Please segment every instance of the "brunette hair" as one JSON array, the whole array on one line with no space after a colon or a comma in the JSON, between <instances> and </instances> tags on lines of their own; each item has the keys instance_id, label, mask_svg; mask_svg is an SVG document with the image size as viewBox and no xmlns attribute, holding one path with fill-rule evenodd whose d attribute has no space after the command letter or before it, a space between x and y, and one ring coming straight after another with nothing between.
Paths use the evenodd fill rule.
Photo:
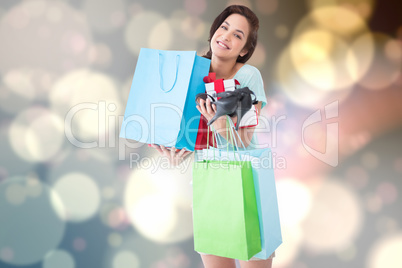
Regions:
<instances>
[{"instance_id":1,"label":"brunette hair","mask_svg":"<svg viewBox=\"0 0 402 268\"><path fill-rule=\"evenodd\" d=\"M236 61L242 63L247 62L252 55L256 47L258 34L257 34L259 27L259 20L253 11L251 11L248 7L240 5L231 5L224 9L215 19L210 29L210 33L208 41L210 45L209 51L203 56L211 60L212 55L211 46L210 42L217 29L219 28L226 18L233 14L239 14L245 17L248 21L250 30L245 47L244 48L248 51L243 57L239 56Z\"/></svg>"}]
</instances>

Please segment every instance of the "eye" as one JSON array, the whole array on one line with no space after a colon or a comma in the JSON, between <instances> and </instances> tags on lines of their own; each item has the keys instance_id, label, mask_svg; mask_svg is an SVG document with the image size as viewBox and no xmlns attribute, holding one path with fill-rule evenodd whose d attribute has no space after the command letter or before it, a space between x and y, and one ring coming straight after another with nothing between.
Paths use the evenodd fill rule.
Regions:
<instances>
[{"instance_id":1,"label":"eye","mask_svg":"<svg viewBox=\"0 0 402 268\"><path fill-rule=\"evenodd\" d=\"M221 28L227 30L227 27L223 25L222 24Z\"/></svg>"},{"instance_id":2,"label":"eye","mask_svg":"<svg viewBox=\"0 0 402 268\"><path fill-rule=\"evenodd\" d=\"M235 37L241 40L241 36L237 34L234 34Z\"/></svg>"}]
</instances>

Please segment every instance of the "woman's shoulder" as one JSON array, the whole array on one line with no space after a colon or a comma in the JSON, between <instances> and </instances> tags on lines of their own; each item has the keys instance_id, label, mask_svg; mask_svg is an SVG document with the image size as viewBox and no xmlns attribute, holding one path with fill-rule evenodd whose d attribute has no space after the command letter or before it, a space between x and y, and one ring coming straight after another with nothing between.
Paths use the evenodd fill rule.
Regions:
<instances>
[{"instance_id":1,"label":"woman's shoulder","mask_svg":"<svg viewBox=\"0 0 402 268\"><path fill-rule=\"evenodd\" d=\"M241 86L242 87L248 87L253 91L257 98L257 100L262 102L262 104L261 109L265 106L267 102L264 87L264 83L260 72L257 68L253 66L248 64L244 64L239 70L234 78L237 79Z\"/></svg>"},{"instance_id":2,"label":"woman's shoulder","mask_svg":"<svg viewBox=\"0 0 402 268\"><path fill-rule=\"evenodd\" d=\"M254 76L261 76L261 74L259 70L255 67L251 65L247 64L243 64L240 68L236 74L236 75L241 76L241 75Z\"/></svg>"}]
</instances>

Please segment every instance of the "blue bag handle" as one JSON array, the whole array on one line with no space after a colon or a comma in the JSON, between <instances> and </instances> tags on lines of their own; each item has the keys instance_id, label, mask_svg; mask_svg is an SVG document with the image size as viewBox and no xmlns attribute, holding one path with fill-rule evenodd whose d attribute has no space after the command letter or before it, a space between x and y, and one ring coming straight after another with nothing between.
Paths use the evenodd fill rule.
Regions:
<instances>
[{"instance_id":1,"label":"blue bag handle","mask_svg":"<svg viewBox=\"0 0 402 268\"><path fill-rule=\"evenodd\" d=\"M163 92L167 93L171 91L174 87L177 81L178 74L178 70L179 66L180 55L176 55L176 73L174 82L170 89L166 90L163 87L163 81L162 68L161 59L160 61L161 56L163 56L161 52L159 52L158 55L159 74L160 82L160 88Z\"/></svg>"}]
</instances>

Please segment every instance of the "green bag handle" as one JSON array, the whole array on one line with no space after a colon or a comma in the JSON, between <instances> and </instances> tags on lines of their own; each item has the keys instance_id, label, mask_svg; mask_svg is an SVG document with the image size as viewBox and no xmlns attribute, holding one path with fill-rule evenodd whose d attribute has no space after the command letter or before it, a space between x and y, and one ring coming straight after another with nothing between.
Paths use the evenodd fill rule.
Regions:
<instances>
[{"instance_id":1,"label":"green bag handle","mask_svg":"<svg viewBox=\"0 0 402 268\"><path fill-rule=\"evenodd\" d=\"M161 52L159 52L158 55L158 62L159 70L160 88L161 90L166 93L170 92L174 87L177 81L180 56L181 55L176 55L176 70L175 79L173 84L170 89L165 90L163 87L163 78L162 71L161 56L163 56Z\"/></svg>"},{"instance_id":2,"label":"green bag handle","mask_svg":"<svg viewBox=\"0 0 402 268\"><path fill-rule=\"evenodd\" d=\"M237 143L234 138L233 135L232 129L229 122L231 122L233 123L229 116L225 116L227 117L226 124L226 129L229 129L229 127L231 131L226 131L226 140L228 141L228 132L230 134L231 144L232 144L236 143L236 147L238 152L238 148ZM235 146L231 146L233 147L233 152L234 158L236 161L236 157ZM229 156L229 142L228 142L227 143L227 153ZM241 161L240 157L238 160L239 161Z\"/></svg>"},{"instance_id":3,"label":"green bag handle","mask_svg":"<svg viewBox=\"0 0 402 268\"><path fill-rule=\"evenodd\" d=\"M209 138L210 126L208 126L207 139L207 151L209 148ZM213 147L215 147L215 139L213 139ZM213 150L214 154L214 158L213 158L215 161L215 150Z\"/></svg>"}]
</instances>

